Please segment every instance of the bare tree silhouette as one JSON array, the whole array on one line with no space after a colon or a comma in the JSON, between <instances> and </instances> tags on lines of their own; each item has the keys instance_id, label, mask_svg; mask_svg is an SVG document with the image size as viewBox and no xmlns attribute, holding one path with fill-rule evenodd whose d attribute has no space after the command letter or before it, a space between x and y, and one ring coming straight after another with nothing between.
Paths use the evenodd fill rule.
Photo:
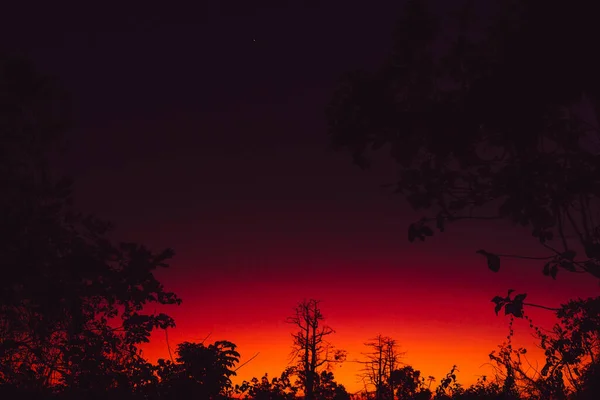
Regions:
<instances>
[{"instance_id":1,"label":"bare tree silhouette","mask_svg":"<svg viewBox=\"0 0 600 400\"><path fill-rule=\"evenodd\" d=\"M361 375L364 380L375 388L375 398L378 400L389 398L393 393L393 389L395 385L393 372L401 365L400 359L404 354L399 351L399 347L396 341L392 338L380 334L366 343L365 344L370 350L365 354L366 360L361 362L364 366Z\"/></svg>"},{"instance_id":2,"label":"bare tree silhouette","mask_svg":"<svg viewBox=\"0 0 600 400\"><path fill-rule=\"evenodd\" d=\"M294 325L299 329L297 333L292 334L293 340L293 350L291 356L292 360L296 360L298 364L297 370L302 384L306 399L310 400L315 399L315 388L318 377L319 370L323 367L327 367L330 363L339 363L345 361L345 352L341 350L336 350L326 338L335 332L332 328L323 324L324 318L319 306L319 301L312 299L301 301L296 307L293 315L287 318L287 322Z\"/></svg>"}]
</instances>

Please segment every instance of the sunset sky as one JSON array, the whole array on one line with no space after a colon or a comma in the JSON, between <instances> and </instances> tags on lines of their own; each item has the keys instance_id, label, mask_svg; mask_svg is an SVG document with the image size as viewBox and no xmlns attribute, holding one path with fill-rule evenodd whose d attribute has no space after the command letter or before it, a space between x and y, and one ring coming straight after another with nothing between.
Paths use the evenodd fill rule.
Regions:
<instances>
[{"instance_id":1,"label":"sunset sky","mask_svg":"<svg viewBox=\"0 0 600 400\"><path fill-rule=\"evenodd\" d=\"M74 126L61 165L76 181L76 200L79 208L115 222L117 238L142 242L157 250L170 246L177 252L170 269L159 272L160 281L183 298L181 307L168 309L178 326L168 333L171 345L184 341L229 339L238 345L244 362L258 352L259 356L239 371L238 381L264 374L277 377L287 365L293 328L284 322L296 303L306 298L319 298L326 321L336 331L330 342L348 351L348 363L335 370L336 378L352 392L362 388L356 376L365 342L379 333L396 338L406 355L404 361L439 380L456 363L461 383L472 384L479 375L490 374L487 355L507 337L507 319L495 316L490 299L511 289L528 293L528 301L554 307L571 297L598 294L598 283L562 273L556 282L542 276L539 262L506 261L497 275L488 270L478 248L501 253L536 255L541 251L529 234L506 223L452 225L447 232L423 243L408 243L406 232L408 224L419 218L401 198L388 195L379 185L393 181L393 166L384 160L365 172L352 165L348 154L329 152L324 110L339 77L350 69L377 66L386 55L402 1L212 1L178 8L164 2L139 2L137 6L102 2L102 8L88 10L88 4L68 4L70 14L47 2L33 13L30 5L15 1L0 22L1 45L31 57L42 71L55 76L73 96ZM164 332L157 332L144 352L151 360L168 356ZM533 351L532 331L520 323L515 338ZM552 317L546 310L529 313L540 325L548 328Z\"/></svg>"}]
</instances>

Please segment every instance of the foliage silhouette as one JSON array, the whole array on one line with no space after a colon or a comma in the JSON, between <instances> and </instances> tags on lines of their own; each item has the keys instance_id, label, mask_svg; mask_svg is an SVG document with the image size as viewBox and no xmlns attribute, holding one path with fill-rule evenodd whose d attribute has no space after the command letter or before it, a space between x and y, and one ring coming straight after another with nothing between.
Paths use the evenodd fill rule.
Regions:
<instances>
[{"instance_id":1,"label":"foliage silhouette","mask_svg":"<svg viewBox=\"0 0 600 400\"><path fill-rule=\"evenodd\" d=\"M461 400L496 400L507 399L507 396L503 395L502 389L498 383L494 382L488 382L486 376L477 379L477 383L464 390L461 396Z\"/></svg>"},{"instance_id":2,"label":"foliage silhouette","mask_svg":"<svg viewBox=\"0 0 600 400\"><path fill-rule=\"evenodd\" d=\"M503 384L503 393L510 392L514 398L519 393L527 398L564 398L585 399L597 392L592 376L596 376L598 363L600 323L598 316L600 298L590 298L585 300L579 299L570 301L557 311L557 315L560 319L551 331L543 330L536 326L528 315L522 316L527 320L534 331L534 335L540 342L540 347L545 353L546 361L542 369L531 372L530 363L524 361L526 350L522 348L516 349L512 347L513 327L513 316L510 321L508 340L499 347L499 351L490 353L490 359L498 366L497 373Z\"/></svg>"},{"instance_id":3,"label":"foliage silhouette","mask_svg":"<svg viewBox=\"0 0 600 400\"><path fill-rule=\"evenodd\" d=\"M261 379L254 378L249 382L245 381L240 385L236 385L236 393L242 394L244 399L267 400L287 400L296 399L298 394L303 388L303 382L300 378L293 383L292 376L298 376L297 368L290 367L283 372L279 378L275 377L270 381L266 373ZM350 396L347 392L344 386L337 383L331 371L324 370L317 374L314 384L313 395L315 399L326 400L349 400Z\"/></svg>"},{"instance_id":4,"label":"foliage silhouette","mask_svg":"<svg viewBox=\"0 0 600 400\"><path fill-rule=\"evenodd\" d=\"M0 57L0 182L3 194L0 203L0 237L0 250L3 255L3 278L0 284L0 386L46 392L51 388L80 394L133 388L146 378L148 365L141 357L137 345L148 341L152 329L174 326L174 321L165 314L146 314L143 309L148 303L179 304L181 300L173 293L167 292L153 274L154 269L167 267L166 262L174 255L171 249L155 254L139 244L130 243L112 244L107 235L111 227L109 223L76 212L72 205L72 188L69 180L54 178L48 155L59 141L66 126L62 118L67 115L62 93L54 89L54 82L38 74L31 65L23 61Z\"/></svg>"},{"instance_id":5,"label":"foliage silhouette","mask_svg":"<svg viewBox=\"0 0 600 400\"><path fill-rule=\"evenodd\" d=\"M317 377L315 388L315 398L325 400L349 400L350 397L346 390L344 386L336 382L333 373L334 372L323 370Z\"/></svg>"},{"instance_id":6,"label":"foliage silhouette","mask_svg":"<svg viewBox=\"0 0 600 400\"><path fill-rule=\"evenodd\" d=\"M236 345L227 341L218 341L207 346L202 343L195 343L185 342L178 345L177 350L178 356L175 363L168 360L158 359L157 374L160 379L160 383L158 391L161 397L174 399L187 397L211 399L226 398L229 392L233 389L231 377L236 375L234 368L239 362L240 355L236 350Z\"/></svg>"},{"instance_id":7,"label":"foliage silhouette","mask_svg":"<svg viewBox=\"0 0 600 400\"><path fill-rule=\"evenodd\" d=\"M411 398L416 396L423 388L424 384L424 380L421 376L420 371L416 370L410 366L406 366L394 370L389 378L391 387L399 398Z\"/></svg>"},{"instance_id":8,"label":"foliage silhouette","mask_svg":"<svg viewBox=\"0 0 600 400\"><path fill-rule=\"evenodd\" d=\"M442 233L449 222L467 219L484 220L505 219L530 228L533 235L551 255L547 257L520 257L527 259L548 259L543 274L556 278L558 271L580 272L600 279L600 225L595 212L600 185L598 141L599 128L581 111L587 105L600 117L600 61L590 53L600 29L592 19L594 3L584 0L570 7L534 0L522 1L502 0L489 27L477 27L478 17L471 12L474 2L466 1L454 32L441 30L442 20L427 10L426 1L410 0L399 24L392 53L384 64L375 72L358 71L347 75L328 108L329 130L334 147L348 149L359 166L367 168L375 150L387 146L400 171L395 191L404 196L415 210L428 210L429 214L408 227L408 239L412 241L434 235L432 224ZM512 257L481 251L495 273L500 269L500 257ZM442 42L449 39L452 44L445 50Z\"/></svg>"},{"instance_id":9,"label":"foliage silhouette","mask_svg":"<svg viewBox=\"0 0 600 400\"><path fill-rule=\"evenodd\" d=\"M298 389L291 380L294 373L294 368L290 367L283 372L279 378L275 377L270 381L267 374L260 378L254 378L249 382L245 381L240 385L236 385L236 392L244 395L244 399L269 400L288 400L295 399Z\"/></svg>"},{"instance_id":10,"label":"foliage silhouette","mask_svg":"<svg viewBox=\"0 0 600 400\"><path fill-rule=\"evenodd\" d=\"M436 389L436 394L435 398L438 399L448 398L452 398L461 393L462 389L462 385L457 382L456 372L458 372L458 368L455 364L442 380L440 380L440 384Z\"/></svg>"}]
</instances>

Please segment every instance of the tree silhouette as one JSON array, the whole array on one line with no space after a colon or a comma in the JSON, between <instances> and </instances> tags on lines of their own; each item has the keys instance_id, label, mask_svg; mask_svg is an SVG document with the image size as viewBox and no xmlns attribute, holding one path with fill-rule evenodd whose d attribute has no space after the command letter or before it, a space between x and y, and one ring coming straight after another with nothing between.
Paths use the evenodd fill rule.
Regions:
<instances>
[{"instance_id":1,"label":"tree silhouette","mask_svg":"<svg viewBox=\"0 0 600 400\"><path fill-rule=\"evenodd\" d=\"M394 371L400 366L400 359L404 354L399 351L396 340L379 334L365 344L370 350L365 355L367 360L363 362L362 378L368 384L374 386L375 390L375 397L377 400L391 398L396 382Z\"/></svg>"},{"instance_id":2,"label":"tree silhouette","mask_svg":"<svg viewBox=\"0 0 600 400\"><path fill-rule=\"evenodd\" d=\"M596 399L600 390L600 363L596 362L589 364L583 372L581 377L579 391L577 399L582 400L591 400Z\"/></svg>"},{"instance_id":3,"label":"tree silhouette","mask_svg":"<svg viewBox=\"0 0 600 400\"><path fill-rule=\"evenodd\" d=\"M338 384L335 380L333 372L324 370L318 375L316 383L315 388L314 394L316 399L323 400L350 400L350 397L343 385Z\"/></svg>"},{"instance_id":4,"label":"tree silhouette","mask_svg":"<svg viewBox=\"0 0 600 400\"><path fill-rule=\"evenodd\" d=\"M232 389L231 376L235 376L234 366L239 362L240 355L236 350L236 345L227 341L218 341L207 346L202 343L183 342L177 346L177 355L176 362L166 361L162 359L158 360L157 373L161 381L159 391L163 397L172 398L180 398L191 397L209 399L226 398L228 390Z\"/></svg>"},{"instance_id":5,"label":"tree silhouette","mask_svg":"<svg viewBox=\"0 0 600 400\"><path fill-rule=\"evenodd\" d=\"M538 0L501 1L489 27L477 27L472 7L476 2L466 1L454 30L440 30L441 20L428 10L424 1L410 0L399 24L392 53L377 72L355 72L346 77L332 100L328 113L331 138L335 147L349 149L358 165L366 167L376 150L386 146L399 169L399 180L394 186L416 210L428 210L428 215L409 226L409 241L422 240L434 234L434 229L444 231L448 223L466 219L483 220L505 219L527 227L548 253L542 257L520 257L525 259L544 260L543 274L555 278L558 271L581 272L600 279L600 226L596 212L600 184L599 129L592 115L600 116L600 59L590 52L600 34L600 29L593 19L593 2L584 0L565 8L562 2L549 3ZM512 257L480 250L492 271L499 271L501 257ZM593 111L583 112L586 105Z\"/></svg>"},{"instance_id":6,"label":"tree silhouette","mask_svg":"<svg viewBox=\"0 0 600 400\"><path fill-rule=\"evenodd\" d=\"M333 329L323 323L324 318L319 307L319 301L312 299L301 301L296 307L294 315L288 318L287 322L296 326L300 330L296 333L292 334L294 340L293 345L292 360L297 360L298 364L297 372L307 400L315 399L315 390L319 369L327 366L332 363L338 363L344 361L345 357L345 353L340 350L335 350L331 344L325 338L335 332Z\"/></svg>"},{"instance_id":7,"label":"tree silhouette","mask_svg":"<svg viewBox=\"0 0 600 400\"><path fill-rule=\"evenodd\" d=\"M413 398L417 395L418 391L423 387L424 378L421 377L421 373L410 366L405 366L401 368L393 370L389 378L390 382L390 386L395 392L398 398L404 398L408 399Z\"/></svg>"},{"instance_id":8,"label":"tree silhouette","mask_svg":"<svg viewBox=\"0 0 600 400\"><path fill-rule=\"evenodd\" d=\"M50 387L82 392L105 391L136 384L132 374L147 367L137 348L138 344L148 341L152 329L174 326L173 320L165 314L149 314L143 311L148 303L179 304L180 300L172 293L166 291L153 275L154 269L167 267L166 261L174 255L170 249L157 254L136 243L113 244L107 237L111 225L94 217L79 214L73 209L71 184L67 179L55 179L47 157L53 146L58 142L65 127L62 94L54 89L54 82L41 76L26 62L0 56L0 183L3 194L0 200L0 250L3 255L3 278L0 283L0 384L39 390Z\"/></svg>"}]
</instances>

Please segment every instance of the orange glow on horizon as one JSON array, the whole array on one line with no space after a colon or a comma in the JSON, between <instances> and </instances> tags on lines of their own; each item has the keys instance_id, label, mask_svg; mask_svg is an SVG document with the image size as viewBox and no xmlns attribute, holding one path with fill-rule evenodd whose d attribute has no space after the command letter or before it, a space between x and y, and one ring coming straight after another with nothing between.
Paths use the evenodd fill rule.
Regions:
<instances>
[{"instance_id":1,"label":"orange glow on horizon","mask_svg":"<svg viewBox=\"0 0 600 400\"><path fill-rule=\"evenodd\" d=\"M337 331L328 338L334 346L347 351L347 361L334 369L336 380L345 386L351 394L364 388L358 376L361 366L356 361L363 359L364 343L378 334L396 339L405 355L403 361L421 371L423 377L433 375L437 382L456 364L458 368L458 381L467 387L483 375L494 377L488 355L505 340L509 330L507 317L495 315L490 299L512 287L530 289L516 292L528 292L528 302L555 306L586 291L592 296L598 291L595 283L578 281L577 277L564 275L561 282L543 278L536 269L518 276L517 282L510 273L494 274L482 267L480 258L466 259L459 263L467 272L458 279L445 279L431 280L428 268L414 269L399 276L391 274L392 269L381 267L382 275L388 274L390 279L380 279L374 275L364 276L362 267L346 268L343 276L325 276L315 284L298 278L292 281L284 277L245 282L241 278L230 283L223 294L219 286L206 284L201 287L191 287L181 281L165 279L168 288L180 294L185 302L179 307L164 308L176 320L177 328L169 330L169 340L173 353L177 343L185 341L200 341L210 334L207 341L228 340L238 345L242 363L259 353L257 357L239 370L234 384L268 373L270 378L277 376L289 365L293 327L285 322L296 304L304 298L320 299L326 323ZM543 355L532 336L533 332L525 321L516 320L513 347L527 347L527 360L534 367L543 365ZM143 350L150 361L169 357L164 332L158 330ZM554 322L553 313L544 310L526 309L535 324L549 329ZM505 271L513 267L506 263Z\"/></svg>"}]
</instances>

